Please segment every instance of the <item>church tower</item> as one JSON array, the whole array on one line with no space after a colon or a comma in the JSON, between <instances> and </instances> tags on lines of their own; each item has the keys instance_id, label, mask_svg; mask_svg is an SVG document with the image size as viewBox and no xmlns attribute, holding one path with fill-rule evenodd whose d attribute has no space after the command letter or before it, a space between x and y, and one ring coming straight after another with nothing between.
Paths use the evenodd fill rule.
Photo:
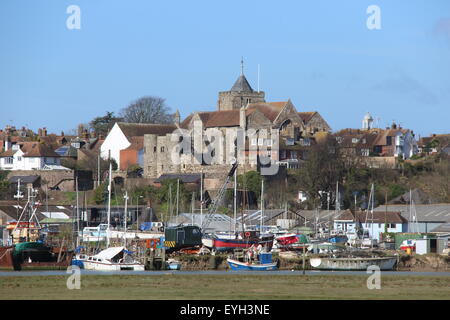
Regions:
<instances>
[{"instance_id":1,"label":"church tower","mask_svg":"<svg viewBox=\"0 0 450 320\"><path fill-rule=\"evenodd\" d=\"M247 80L244 74L243 69L243 60L241 60L241 73L240 75L230 90L230 91L219 92L218 103L218 110L220 111L238 109L250 103L265 103L265 93L262 91L254 91Z\"/></svg>"}]
</instances>

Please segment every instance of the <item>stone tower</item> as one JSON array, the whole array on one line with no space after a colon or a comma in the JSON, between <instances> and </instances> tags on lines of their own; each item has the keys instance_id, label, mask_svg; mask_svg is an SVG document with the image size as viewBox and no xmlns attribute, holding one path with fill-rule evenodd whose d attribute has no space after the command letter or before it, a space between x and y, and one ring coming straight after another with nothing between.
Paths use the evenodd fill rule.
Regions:
<instances>
[{"instance_id":1,"label":"stone tower","mask_svg":"<svg viewBox=\"0 0 450 320\"><path fill-rule=\"evenodd\" d=\"M241 74L232 87L229 91L219 92L218 103L218 110L220 111L238 109L245 106L249 103L265 103L265 93L262 91L254 91L247 80L244 74L243 69L243 61L241 61Z\"/></svg>"}]
</instances>

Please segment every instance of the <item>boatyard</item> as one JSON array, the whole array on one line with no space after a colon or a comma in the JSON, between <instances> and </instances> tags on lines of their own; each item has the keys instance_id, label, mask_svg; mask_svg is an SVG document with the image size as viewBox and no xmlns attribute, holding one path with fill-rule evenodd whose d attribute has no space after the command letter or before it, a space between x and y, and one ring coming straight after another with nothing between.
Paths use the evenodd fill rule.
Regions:
<instances>
[{"instance_id":1,"label":"boatyard","mask_svg":"<svg viewBox=\"0 0 450 320\"><path fill-rule=\"evenodd\" d=\"M450 37L450 1L368 4L360 1L311 1L203 3L197 2L132 1L28 1L0 1L0 18L5 49L0 51L0 277L0 300L145 300L143 306L93 306L103 317L108 309L117 317L132 318L131 310L152 315L158 309L167 318L250 316L274 319L280 311L293 311L297 318L312 310L314 317L363 316L372 309L382 316L395 308L377 305L360 313L343 301L332 307L286 300L450 300L450 113L448 41ZM394 302L401 319L420 307ZM39 302L39 310L52 310ZM171 302L161 300L197 300Z\"/></svg>"}]
</instances>

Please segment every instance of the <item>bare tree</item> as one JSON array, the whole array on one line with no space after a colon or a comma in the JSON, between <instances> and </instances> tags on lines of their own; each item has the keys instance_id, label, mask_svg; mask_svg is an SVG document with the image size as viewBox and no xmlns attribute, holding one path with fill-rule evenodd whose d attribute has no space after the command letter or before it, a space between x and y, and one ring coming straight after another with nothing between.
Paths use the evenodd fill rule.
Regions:
<instances>
[{"instance_id":1,"label":"bare tree","mask_svg":"<svg viewBox=\"0 0 450 320\"><path fill-rule=\"evenodd\" d=\"M153 96L144 96L133 102L127 107L121 110L120 114L125 122L134 123L173 123L173 116L168 112L170 112L169 108L165 105L165 99L159 97Z\"/></svg>"}]
</instances>

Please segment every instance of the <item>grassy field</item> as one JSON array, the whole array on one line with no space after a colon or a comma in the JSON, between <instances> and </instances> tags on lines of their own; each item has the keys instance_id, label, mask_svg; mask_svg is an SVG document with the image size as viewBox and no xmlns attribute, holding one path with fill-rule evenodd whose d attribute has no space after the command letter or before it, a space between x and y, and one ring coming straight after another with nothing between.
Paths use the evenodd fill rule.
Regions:
<instances>
[{"instance_id":1,"label":"grassy field","mask_svg":"<svg viewBox=\"0 0 450 320\"><path fill-rule=\"evenodd\" d=\"M160 276L148 275L150 276L119 275L111 276L83 275L81 279L81 290L69 290L66 286L67 276L46 276L0 277L0 299L92 299L96 300L107 299L199 299L203 300L212 299L324 299L450 299L450 277L390 276L382 276L381 290L369 290L366 286L367 277L357 275L353 276L313 275L315 276L287 275L268 276L264 275L174 275L169 274Z\"/></svg>"}]
</instances>

